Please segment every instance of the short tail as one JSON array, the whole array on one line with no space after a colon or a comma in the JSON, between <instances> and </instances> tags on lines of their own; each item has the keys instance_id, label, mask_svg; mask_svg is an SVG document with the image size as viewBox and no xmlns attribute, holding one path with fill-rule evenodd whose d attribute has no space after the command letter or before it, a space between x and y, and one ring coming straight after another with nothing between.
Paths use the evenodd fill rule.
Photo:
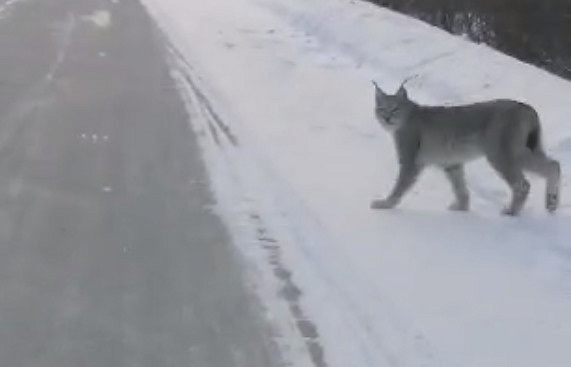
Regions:
<instances>
[{"instance_id":1,"label":"short tail","mask_svg":"<svg viewBox=\"0 0 571 367\"><path fill-rule=\"evenodd\" d=\"M539 126L535 126L529 133L527 137L526 143L527 149L528 147L531 151L536 152L542 151L541 140L541 131Z\"/></svg>"}]
</instances>

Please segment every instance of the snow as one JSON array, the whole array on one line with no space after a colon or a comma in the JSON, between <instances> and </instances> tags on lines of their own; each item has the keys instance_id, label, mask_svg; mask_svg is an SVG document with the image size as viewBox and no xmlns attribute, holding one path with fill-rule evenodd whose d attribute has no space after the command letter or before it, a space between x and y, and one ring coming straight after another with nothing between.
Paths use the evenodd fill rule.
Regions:
<instances>
[{"instance_id":1,"label":"snow","mask_svg":"<svg viewBox=\"0 0 571 367\"><path fill-rule=\"evenodd\" d=\"M391 139L374 120L372 78L391 92L407 77L418 75L408 83L410 97L425 104L462 104L494 98L513 98L532 104L541 115L547 151L562 163L564 173L571 169L571 132L567 120L571 113L571 84L548 73L405 16L363 2L351 0L213 0L205 2L178 0L143 0L170 41L173 70L189 109L189 120L200 138L218 202L218 212L224 217L248 266L254 287L267 307L267 317L276 327L276 341L292 365L365 366L436 366L505 367L568 366L571 362L571 212L567 198L568 180L564 176L562 208L554 217L543 209L543 181L532 179L532 195L521 217L513 219L498 215L508 196L506 187L483 161L468 166L468 178L472 195L472 212L464 214L445 210L453 195L441 172L427 172L397 210L371 211L369 201L386 195L394 181L397 168ZM301 319L311 320L319 334L309 335L298 326ZM294 296L284 291L298 286L302 293ZM324 348L323 359L310 345Z\"/></svg>"},{"instance_id":2,"label":"snow","mask_svg":"<svg viewBox=\"0 0 571 367\"><path fill-rule=\"evenodd\" d=\"M104 29L109 28L111 24L112 20L111 13L107 10L96 10L92 14L83 16L82 18L84 21L92 23L96 27Z\"/></svg>"},{"instance_id":3,"label":"snow","mask_svg":"<svg viewBox=\"0 0 571 367\"><path fill-rule=\"evenodd\" d=\"M5 13L8 11L18 3L22 1L23 0L8 0L1 4L0 7L0 19L1 19L7 15Z\"/></svg>"}]
</instances>

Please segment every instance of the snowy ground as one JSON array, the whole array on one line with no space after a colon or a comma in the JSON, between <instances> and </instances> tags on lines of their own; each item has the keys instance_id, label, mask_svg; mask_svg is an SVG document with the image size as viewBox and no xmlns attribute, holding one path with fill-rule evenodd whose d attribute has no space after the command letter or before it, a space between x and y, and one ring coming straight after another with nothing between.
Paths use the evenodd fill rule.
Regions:
<instances>
[{"instance_id":1,"label":"snowy ground","mask_svg":"<svg viewBox=\"0 0 571 367\"><path fill-rule=\"evenodd\" d=\"M508 197L506 187L482 161L471 165L468 172L473 204L470 214L449 213L446 208L453 198L447 183L439 172L428 172L396 211L371 211L368 202L387 194L397 173L392 141L374 120L372 78L392 92L405 77L419 74L408 86L413 99L426 104L457 104L499 97L515 98L535 105L543 120L547 150L562 163L564 172L571 171L571 84L542 71L399 14L353 0L143 0L172 43L173 74L178 78L204 149L219 200L218 209L233 230L236 242L249 263L253 282L268 306L268 316L277 327L276 336L288 360L298 367L312 364L344 367L383 366L555 367L571 365L571 211L564 177L562 209L553 217L543 210L543 183L532 179L533 193L521 218L503 218L498 214Z\"/></svg>"}]
</instances>

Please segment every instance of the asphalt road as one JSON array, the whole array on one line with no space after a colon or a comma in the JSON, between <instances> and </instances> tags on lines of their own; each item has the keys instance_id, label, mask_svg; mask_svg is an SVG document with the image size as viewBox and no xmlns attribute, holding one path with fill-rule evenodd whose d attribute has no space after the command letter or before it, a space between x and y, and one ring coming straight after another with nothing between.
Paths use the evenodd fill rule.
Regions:
<instances>
[{"instance_id":1,"label":"asphalt road","mask_svg":"<svg viewBox=\"0 0 571 367\"><path fill-rule=\"evenodd\" d=\"M0 0L0 366L13 367L130 367L143 366L250 367L273 366L278 363L258 306L243 284L244 274L222 222L211 212L212 199L196 139L190 128L183 104L170 77L161 37L137 0Z\"/></svg>"}]
</instances>

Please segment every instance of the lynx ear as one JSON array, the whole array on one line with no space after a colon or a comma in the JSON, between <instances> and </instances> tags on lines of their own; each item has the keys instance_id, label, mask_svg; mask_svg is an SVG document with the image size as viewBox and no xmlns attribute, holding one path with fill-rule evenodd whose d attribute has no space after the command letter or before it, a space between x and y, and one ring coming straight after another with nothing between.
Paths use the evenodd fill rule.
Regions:
<instances>
[{"instance_id":1,"label":"lynx ear","mask_svg":"<svg viewBox=\"0 0 571 367\"><path fill-rule=\"evenodd\" d=\"M373 84L375 88L376 96L379 97L385 97L386 95L378 85L375 81L372 81Z\"/></svg>"},{"instance_id":2,"label":"lynx ear","mask_svg":"<svg viewBox=\"0 0 571 367\"><path fill-rule=\"evenodd\" d=\"M408 94L405 88L405 84L410 81L419 77L419 74L415 74L413 75L408 77L403 81L398 90L396 94L396 96L403 98L408 99Z\"/></svg>"},{"instance_id":3,"label":"lynx ear","mask_svg":"<svg viewBox=\"0 0 571 367\"><path fill-rule=\"evenodd\" d=\"M408 93L405 88L404 85L401 85L398 90L396 94L396 96L406 99L408 99Z\"/></svg>"}]
</instances>

